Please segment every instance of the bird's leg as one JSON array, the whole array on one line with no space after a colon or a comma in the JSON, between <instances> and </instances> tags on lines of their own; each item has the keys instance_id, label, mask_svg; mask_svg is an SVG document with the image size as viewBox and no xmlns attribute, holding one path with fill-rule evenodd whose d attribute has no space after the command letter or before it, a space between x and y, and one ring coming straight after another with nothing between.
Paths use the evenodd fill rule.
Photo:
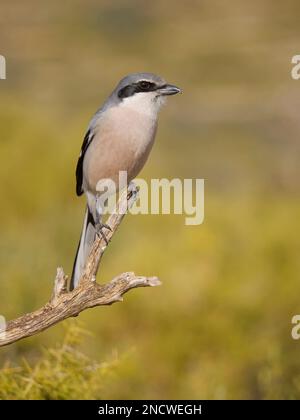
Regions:
<instances>
[{"instance_id":1,"label":"bird's leg","mask_svg":"<svg viewBox=\"0 0 300 420\"><path fill-rule=\"evenodd\" d=\"M105 228L109 230L112 231L111 227L108 224L102 223L103 209L102 201L100 195L96 195L96 202L95 221L95 227L96 233L98 237L102 237L106 244L107 245L108 245L108 241L104 232L103 231L104 227Z\"/></svg>"}]
</instances>

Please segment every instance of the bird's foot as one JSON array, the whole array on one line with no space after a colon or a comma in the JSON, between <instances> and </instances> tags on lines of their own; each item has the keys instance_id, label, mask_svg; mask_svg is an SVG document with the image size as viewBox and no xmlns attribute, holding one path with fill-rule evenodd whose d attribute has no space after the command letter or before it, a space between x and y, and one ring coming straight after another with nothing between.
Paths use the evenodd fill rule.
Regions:
<instances>
[{"instance_id":1,"label":"bird's foot","mask_svg":"<svg viewBox=\"0 0 300 420\"><path fill-rule=\"evenodd\" d=\"M135 183L131 181L128 186L127 188L128 204L128 208L130 208L137 199L139 195L139 187L137 187Z\"/></svg>"},{"instance_id":2,"label":"bird's foot","mask_svg":"<svg viewBox=\"0 0 300 420\"><path fill-rule=\"evenodd\" d=\"M139 187L137 187L137 186L132 180L128 185L127 189L128 193L132 193L134 195L138 193L139 189Z\"/></svg>"},{"instance_id":3,"label":"bird's foot","mask_svg":"<svg viewBox=\"0 0 300 420\"><path fill-rule=\"evenodd\" d=\"M99 222L95 224L95 228L97 236L105 241L106 245L108 245L108 240L104 232L103 233L103 229L107 229L112 232L112 231L111 227L107 224L100 222Z\"/></svg>"}]
</instances>

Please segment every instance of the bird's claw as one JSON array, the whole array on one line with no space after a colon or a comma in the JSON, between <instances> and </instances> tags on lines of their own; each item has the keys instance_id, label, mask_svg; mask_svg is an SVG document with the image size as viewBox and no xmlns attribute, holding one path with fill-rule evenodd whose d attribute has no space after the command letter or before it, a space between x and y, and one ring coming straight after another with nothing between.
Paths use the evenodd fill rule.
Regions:
<instances>
[{"instance_id":1,"label":"bird's claw","mask_svg":"<svg viewBox=\"0 0 300 420\"><path fill-rule=\"evenodd\" d=\"M129 208L130 208L137 199L139 195L139 188L134 182L130 182L127 189L128 209Z\"/></svg>"},{"instance_id":2,"label":"bird's claw","mask_svg":"<svg viewBox=\"0 0 300 420\"><path fill-rule=\"evenodd\" d=\"M104 240L106 245L108 245L108 240L104 232L103 231L104 228L107 229L112 232L112 228L107 224L103 223L97 223L95 226L96 233L98 237L103 239Z\"/></svg>"},{"instance_id":3,"label":"bird's claw","mask_svg":"<svg viewBox=\"0 0 300 420\"><path fill-rule=\"evenodd\" d=\"M105 223L103 223L101 224L102 228L106 228L107 229L111 232L112 232L112 228L107 224Z\"/></svg>"},{"instance_id":4,"label":"bird's claw","mask_svg":"<svg viewBox=\"0 0 300 420\"><path fill-rule=\"evenodd\" d=\"M128 194L137 195L139 191L139 187L133 182L131 181L128 186L127 189Z\"/></svg>"}]
</instances>

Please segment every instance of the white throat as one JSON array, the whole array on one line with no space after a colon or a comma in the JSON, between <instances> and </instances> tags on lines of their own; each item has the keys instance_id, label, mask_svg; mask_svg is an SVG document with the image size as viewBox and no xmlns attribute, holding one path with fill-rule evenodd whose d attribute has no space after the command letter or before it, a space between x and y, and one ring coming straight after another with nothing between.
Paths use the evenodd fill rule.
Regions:
<instances>
[{"instance_id":1,"label":"white throat","mask_svg":"<svg viewBox=\"0 0 300 420\"><path fill-rule=\"evenodd\" d=\"M157 96L156 92L140 92L133 95L123 99L119 106L125 107L133 110L138 113L142 114L153 119L157 118L159 110L165 101L165 97Z\"/></svg>"}]
</instances>

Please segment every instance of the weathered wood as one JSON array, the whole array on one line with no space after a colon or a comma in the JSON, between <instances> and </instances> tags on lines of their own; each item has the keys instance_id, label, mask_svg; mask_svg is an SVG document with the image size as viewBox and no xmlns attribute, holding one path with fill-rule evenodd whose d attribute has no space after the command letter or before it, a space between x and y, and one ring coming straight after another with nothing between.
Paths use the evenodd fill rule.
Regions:
<instances>
[{"instance_id":1,"label":"weathered wood","mask_svg":"<svg viewBox=\"0 0 300 420\"><path fill-rule=\"evenodd\" d=\"M73 291L68 291L68 276L65 275L62 268L57 268L57 274L55 279L53 292L49 302L39 309L8 322L5 331L0 332L0 347L10 344L22 339L38 333L70 317L76 316L81 312L85 310L96 306L109 305L123 300L122 297L125 293L134 288L160 285L160 280L156 277L152 277L136 276L131 272L122 273L106 284L101 285L96 282L96 276L102 256L107 246L103 238L97 237L94 243L87 261L86 267L77 287ZM133 204L137 196L137 191L132 188L129 192L122 195L113 214L108 219L107 223L111 228L110 232L107 228L104 232L109 242L126 214L127 207Z\"/></svg>"}]
</instances>

